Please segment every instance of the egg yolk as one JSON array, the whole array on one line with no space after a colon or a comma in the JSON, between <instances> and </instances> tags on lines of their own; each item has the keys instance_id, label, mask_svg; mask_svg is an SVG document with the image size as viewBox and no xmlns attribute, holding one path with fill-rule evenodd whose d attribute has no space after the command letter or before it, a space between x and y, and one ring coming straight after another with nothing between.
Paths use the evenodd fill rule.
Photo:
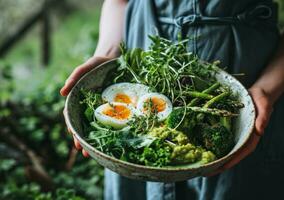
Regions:
<instances>
[{"instance_id":1,"label":"egg yolk","mask_svg":"<svg viewBox=\"0 0 284 200\"><path fill-rule=\"evenodd\" d=\"M122 105L116 105L112 106L110 105L103 111L103 115L104 114L108 116L116 119L121 120L127 119L130 115L131 114L130 110L126 107Z\"/></svg>"},{"instance_id":2,"label":"egg yolk","mask_svg":"<svg viewBox=\"0 0 284 200\"><path fill-rule=\"evenodd\" d=\"M147 109L149 108L147 108L149 104L151 107L151 112L161 112L165 110L166 108L166 103L163 99L156 97L153 97L149 98L146 102L145 107L145 111L149 110Z\"/></svg>"},{"instance_id":3,"label":"egg yolk","mask_svg":"<svg viewBox=\"0 0 284 200\"><path fill-rule=\"evenodd\" d=\"M128 104L132 103L131 98L127 95L122 93L118 93L118 95L117 93L114 99L115 102L119 102Z\"/></svg>"}]
</instances>

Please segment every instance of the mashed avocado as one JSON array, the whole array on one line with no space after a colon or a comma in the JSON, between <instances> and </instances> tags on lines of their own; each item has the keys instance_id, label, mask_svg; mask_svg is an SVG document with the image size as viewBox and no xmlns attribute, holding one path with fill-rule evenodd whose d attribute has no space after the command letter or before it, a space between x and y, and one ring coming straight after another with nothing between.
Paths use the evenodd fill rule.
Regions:
<instances>
[{"instance_id":1,"label":"mashed avocado","mask_svg":"<svg viewBox=\"0 0 284 200\"><path fill-rule=\"evenodd\" d=\"M160 127L152 129L148 134L152 136L163 140L167 140L170 147L172 148L171 159L172 164L179 164L192 163L200 161L203 163L207 163L212 161L215 160L215 155L210 151L208 151L199 146L195 146L194 144L190 143L189 142L188 137L183 133L174 129L169 128L166 126L162 126L164 127Z\"/></svg>"},{"instance_id":2,"label":"mashed avocado","mask_svg":"<svg viewBox=\"0 0 284 200\"><path fill-rule=\"evenodd\" d=\"M188 137L183 133L174 129L169 128L165 126L161 127L155 128L153 128L148 134L154 137L160 138L160 139L164 140L166 139L176 144L180 145L184 145L188 143L189 143Z\"/></svg>"},{"instance_id":3,"label":"mashed avocado","mask_svg":"<svg viewBox=\"0 0 284 200\"><path fill-rule=\"evenodd\" d=\"M172 161L177 164L189 163L193 163L198 161L201 159L202 153L202 149L197 147L192 144L189 143L185 145L178 145L173 148L172 157Z\"/></svg>"},{"instance_id":4,"label":"mashed avocado","mask_svg":"<svg viewBox=\"0 0 284 200\"><path fill-rule=\"evenodd\" d=\"M189 143L185 145L178 145L174 147L173 146L173 151L171 156L172 158L172 162L175 164L179 164L192 163L200 161L204 164L212 161L215 160L215 155L211 152L204 149L198 146L196 146L190 143Z\"/></svg>"},{"instance_id":5,"label":"mashed avocado","mask_svg":"<svg viewBox=\"0 0 284 200\"><path fill-rule=\"evenodd\" d=\"M214 161L216 158L215 154L214 154L210 151L204 151L202 154L201 162L205 164L206 163L208 163Z\"/></svg>"}]
</instances>

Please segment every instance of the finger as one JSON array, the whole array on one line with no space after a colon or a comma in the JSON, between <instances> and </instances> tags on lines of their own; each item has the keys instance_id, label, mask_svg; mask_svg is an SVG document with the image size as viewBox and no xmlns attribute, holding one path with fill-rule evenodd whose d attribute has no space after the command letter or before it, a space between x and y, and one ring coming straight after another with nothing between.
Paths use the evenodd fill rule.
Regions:
<instances>
[{"instance_id":1,"label":"finger","mask_svg":"<svg viewBox=\"0 0 284 200\"><path fill-rule=\"evenodd\" d=\"M82 148L82 153L84 157L89 157L89 155L87 151L83 149Z\"/></svg>"},{"instance_id":2,"label":"finger","mask_svg":"<svg viewBox=\"0 0 284 200\"><path fill-rule=\"evenodd\" d=\"M263 116L259 115L256 119L255 125L256 133L257 134L260 136L262 136L264 132L264 130L268 123L268 119L267 116Z\"/></svg>"},{"instance_id":3,"label":"finger","mask_svg":"<svg viewBox=\"0 0 284 200\"><path fill-rule=\"evenodd\" d=\"M82 148L79 141L74 137L73 137L74 139L74 143L75 147L77 150L81 150Z\"/></svg>"},{"instance_id":4,"label":"finger","mask_svg":"<svg viewBox=\"0 0 284 200\"><path fill-rule=\"evenodd\" d=\"M255 104L261 104L256 106L257 108L257 116L255 124L256 133L259 135L262 135L264 132L265 127L267 126L272 112L272 108L271 108L269 103L265 100L261 100Z\"/></svg>"},{"instance_id":5,"label":"finger","mask_svg":"<svg viewBox=\"0 0 284 200\"><path fill-rule=\"evenodd\" d=\"M259 136L263 135L265 127L268 125L269 119L273 109L272 108L271 102L270 102L268 97L264 90L260 88L251 88L249 91L254 101L255 106L256 110L257 117L255 123L255 128L256 134L261 135Z\"/></svg>"},{"instance_id":6,"label":"finger","mask_svg":"<svg viewBox=\"0 0 284 200\"><path fill-rule=\"evenodd\" d=\"M80 78L89 71L96 66L97 66L110 59L111 58L105 57L93 57L91 58L83 64L74 69L70 76L69 77L66 81L66 82L62 89L60 90L60 94L63 96L67 96L73 87Z\"/></svg>"},{"instance_id":7,"label":"finger","mask_svg":"<svg viewBox=\"0 0 284 200\"><path fill-rule=\"evenodd\" d=\"M243 159L248 156L248 155L254 151L260 139L260 137L254 133L253 133L247 144L239 151L238 151L230 161L222 166L221 170L225 170L230 168L237 164Z\"/></svg>"}]
</instances>

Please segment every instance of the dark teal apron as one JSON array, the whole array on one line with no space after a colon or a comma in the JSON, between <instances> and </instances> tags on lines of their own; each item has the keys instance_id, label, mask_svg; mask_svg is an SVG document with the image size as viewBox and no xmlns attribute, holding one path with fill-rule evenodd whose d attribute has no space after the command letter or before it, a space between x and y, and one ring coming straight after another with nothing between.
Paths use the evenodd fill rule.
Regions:
<instances>
[{"instance_id":1,"label":"dark teal apron","mask_svg":"<svg viewBox=\"0 0 284 200\"><path fill-rule=\"evenodd\" d=\"M247 88L255 82L277 48L279 37L279 32L277 26L277 9L271 0L165 0L130 0L128 6L126 20L125 42L129 48L141 47L146 50L150 43L148 35L155 34L176 41L178 33L190 38L188 50L194 52L202 59L208 61L220 60L222 66L231 73L245 73L245 77L240 80ZM177 183L166 183L140 182L126 179L106 169L105 175L105 200L160 200L193 199L225 200L230 199L236 200L243 199L284 199L283 191L284 185L284 99L283 95L276 104L269 125L256 150L239 164L217 176L206 178L199 178Z\"/></svg>"}]
</instances>

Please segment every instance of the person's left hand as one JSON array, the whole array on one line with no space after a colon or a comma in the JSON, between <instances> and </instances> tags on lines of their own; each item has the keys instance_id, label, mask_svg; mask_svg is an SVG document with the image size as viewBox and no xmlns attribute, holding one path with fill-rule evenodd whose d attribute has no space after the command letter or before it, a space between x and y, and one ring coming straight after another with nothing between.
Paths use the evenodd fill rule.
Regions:
<instances>
[{"instance_id":1,"label":"person's left hand","mask_svg":"<svg viewBox=\"0 0 284 200\"><path fill-rule=\"evenodd\" d=\"M207 177L213 176L222 172L232 167L237 164L255 150L256 147L260 139L264 132L264 130L268 124L273 108L273 105L269 97L265 92L263 89L257 87L253 87L249 89L250 94L254 102L256 110L256 114L255 129L253 133L247 142L234 156L231 160L212 173L205 175Z\"/></svg>"}]
</instances>

